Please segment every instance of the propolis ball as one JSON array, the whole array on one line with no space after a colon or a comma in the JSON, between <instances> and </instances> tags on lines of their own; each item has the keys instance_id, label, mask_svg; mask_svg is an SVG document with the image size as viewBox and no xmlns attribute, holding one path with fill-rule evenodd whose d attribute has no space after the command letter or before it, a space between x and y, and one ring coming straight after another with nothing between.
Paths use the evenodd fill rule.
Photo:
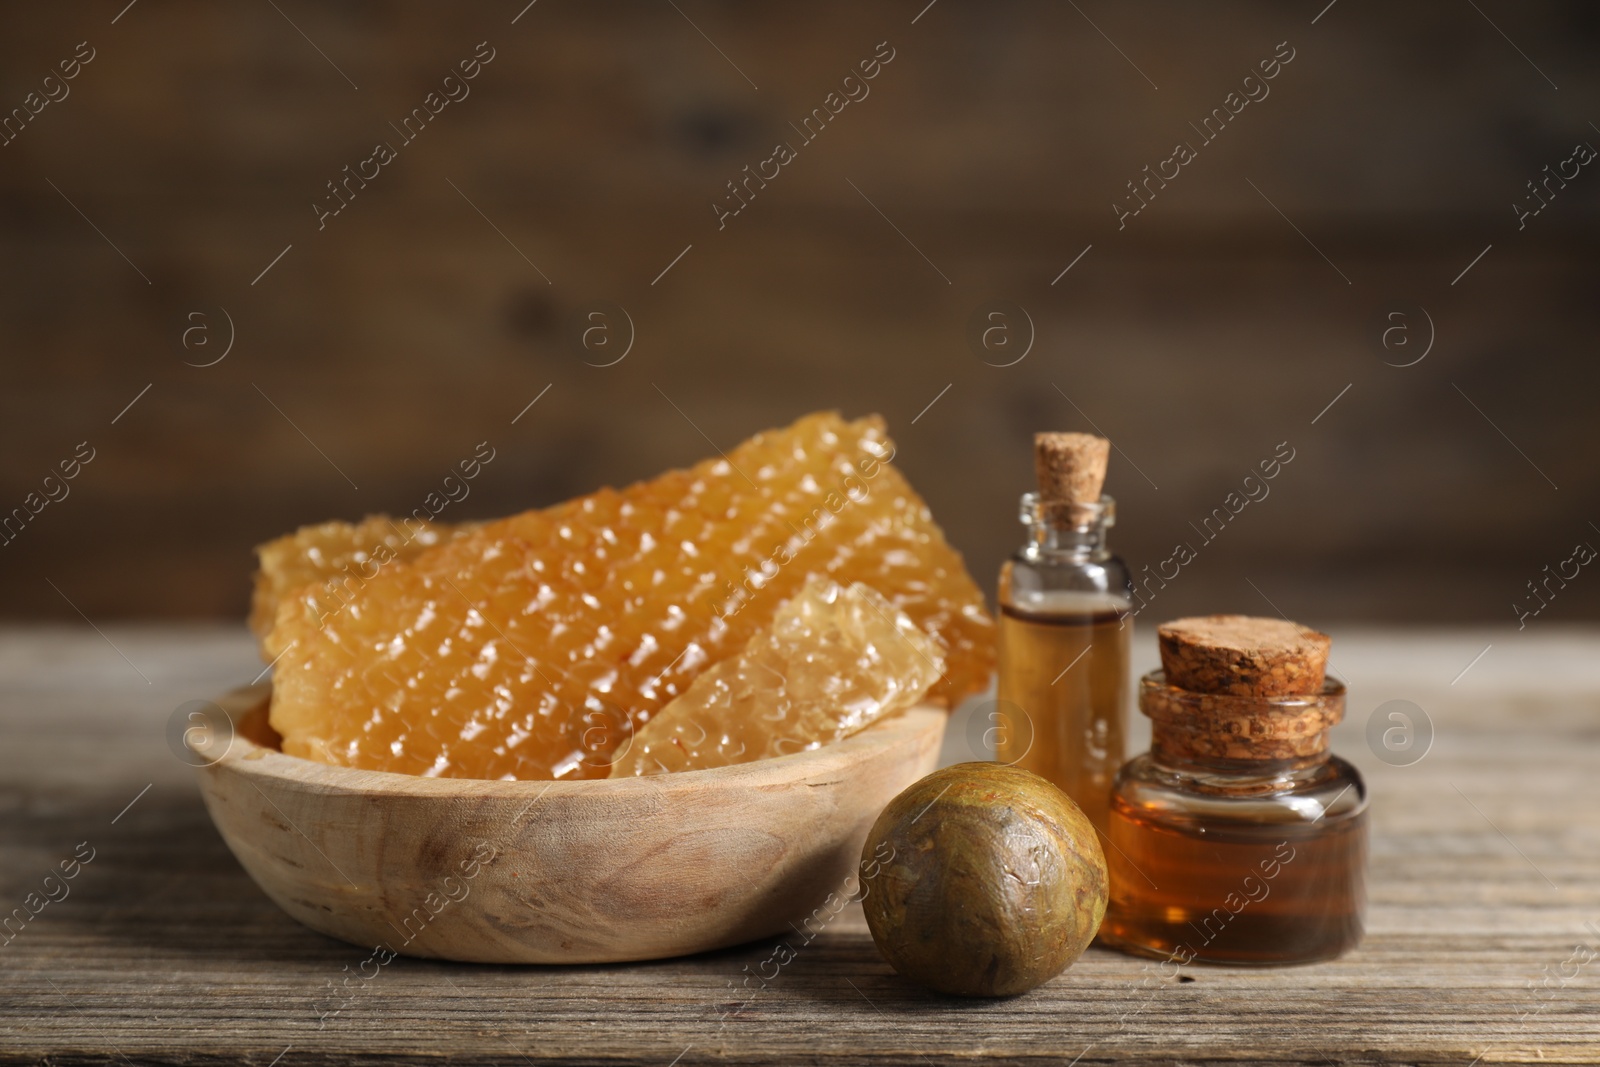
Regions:
<instances>
[{"instance_id":1,"label":"propolis ball","mask_svg":"<svg viewBox=\"0 0 1600 1067\"><path fill-rule=\"evenodd\" d=\"M1108 874L1095 829L1076 804L1056 786L1036 774L997 762L970 762L942 769L916 782L891 801L870 830L863 853L864 909L874 942L901 976L941 993L974 997L1001 997L1021 994L1059 974L1079 957L1096 934L1107 907Z\"/></svg>"}]
</instances>

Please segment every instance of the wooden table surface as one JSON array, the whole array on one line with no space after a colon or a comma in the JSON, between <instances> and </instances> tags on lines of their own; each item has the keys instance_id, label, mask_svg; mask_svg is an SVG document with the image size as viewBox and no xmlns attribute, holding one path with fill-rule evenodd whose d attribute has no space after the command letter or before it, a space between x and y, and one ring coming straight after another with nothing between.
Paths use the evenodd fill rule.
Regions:
<instances>
[{"instance_id":1,"label":"wooden table surface","mask_svg":"<svg viewBox=\"0 0 1600 1067\"><path fill-rule=\"evenodd\" d=\"M211 826L189 770L168 749L164 728L174 708L251 679L260 668L241 628L107 627L0 631L0 906L17 909L63 861L93 855L0 950L0 1063L571 1063L668 1064L739 1063L1151 1062L1385 1063L1600 1062L1600 631L1533 627L1524 632L1335 630L1334 668L1351 684L1350 714L1334 745L1366 773L1374 796L1368 935L1359 950L1334 963L1286 969L1235 970L1193 966L1168 979L1149 963L1095 948L1059 979L1012 1001L960 1002L929 996L901 981L876 953L858 909L843 913L753 998L741 988L774 949L769 941L689 959L632 966L529 968L475 966L397 959L370 981L351 980L369 951L314 934L285 917L245 876ZM1405 767L1379 762L1365 740L1367 718L1386 700L1410 700L1427 712L1436 736L1425 758Z\"/></svg>"}]
</instances>

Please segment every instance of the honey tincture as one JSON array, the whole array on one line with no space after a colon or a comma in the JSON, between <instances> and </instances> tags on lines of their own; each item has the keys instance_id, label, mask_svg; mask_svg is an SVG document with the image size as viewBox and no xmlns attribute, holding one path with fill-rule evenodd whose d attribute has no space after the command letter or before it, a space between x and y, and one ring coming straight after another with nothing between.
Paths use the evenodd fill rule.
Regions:
<instances>
[{"instance_id":1,"label":"honey tincture","mask_svg":"<svg viewBox=\"0 0 1600 1067\"><path fill-rule=\"evenodd\" d=\"M1242 965L1303 963L1331 959L1356 946L1363 934L1367 848L1367 789L1354 767L1328 752L1328 730L1344 716L1345 688L1325 673L1329 638L1283 620L1213 616L1164 624L1158 630L1163 667L1140 680L1139 708L1152 722L1152 748L1120 770L1112 796L1106 856L1111 876L1111 896L1100 939L1134 953L1178 961Z\"/></svg>"},{"instance_id":2,"label":"honey tincture","mask_svg":"<svg viewBox=\"0 0 1600 1067\"><path fill-rule=\"evenodd\" d=\"M1107 439L1079 433L1041 433L1034 438L1038 492L1022 496L1020 518L1027 530L1027 542L1000 569L996 759L1042 775L1069 795L1102 834L1106 832L1111 782L1123 761L1132 620L1131 580L1126 565L1108 551L1106 533L1115 521L1115 501L1101 493L1109 450Z\"/></svg>"}]
</instances>

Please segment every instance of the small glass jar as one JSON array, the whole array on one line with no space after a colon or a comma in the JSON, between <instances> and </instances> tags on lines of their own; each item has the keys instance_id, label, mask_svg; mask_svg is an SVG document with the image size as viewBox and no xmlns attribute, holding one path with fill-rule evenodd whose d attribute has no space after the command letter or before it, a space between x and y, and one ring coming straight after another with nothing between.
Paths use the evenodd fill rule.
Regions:
<instances>
[{"instance_id":1,"label":"small glass jar","mask_svg":"<svg viewBox=\"0 0 1600 1067\"><path fill-rule=\"evenodd\" d=\"M1318 695L1272 697L1234 696L1193 692L1167 685L1161 670L1140 679L1140 708L1152 721L1152 749L1121 768L1112 795L1106 855L1112 892L1100 936L1103 942L1136 953L1187 962L1251 965L1303 963L1334 958L1358 944L1364 930L1368 791L1355 767L1328 752L1328 730L1343 717L1345 687L1329 677Z\"/></svg>"},{"instance_id":2,"label":"small glass jar","mask_svg":"<svg viewBox=\"0 0 1600 1067\"><path fill-rule=\"evenodd\" d=\"M1030 492L1022 497L1020 518L1028 530L1028 540L1002 568L999 578L998 703L997 759L1041 775L1069 794L1101 832L1105 832L1112 780L1124 759L1131 633L1131 580L1125 563L1109 551L1105 534L1115 521L1115 502L1107 495L1094 504L1054 503Z\"/></svg>"}]
</instances>

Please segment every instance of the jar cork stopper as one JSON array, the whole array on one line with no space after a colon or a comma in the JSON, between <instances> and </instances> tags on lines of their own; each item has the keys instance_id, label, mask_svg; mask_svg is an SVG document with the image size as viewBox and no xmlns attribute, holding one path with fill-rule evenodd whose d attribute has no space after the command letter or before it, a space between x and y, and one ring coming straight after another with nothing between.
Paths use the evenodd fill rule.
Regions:
<instances>
[{"instance_id":1,"label":"jar cork stopper","mask_svg":"<svg viewBox=\"0 0 1600 1067\"><path fill-rule=\"evenodd\" d=\"M1058 512L1061 518L1077 523L1087 521L1088 510L1084 505L1095 505L1100 501L1109 457L1110 443L1106 438L1075 432L1044 432L1035 434L1035 469L1040 501Z\"/></svg>"},{"instance_id":2,"label":"jar cork stopper","mask_svg":"<svg viewBox=\"0 0 1600 1067\"><path fill-rule=\"evenodd\" d=\"M1325 674L1331 639L1326 635L1285 620L1222 615L1175 620L1157 627L1164 674L1147 679L1141 690L1140 707L1153 723L1152 750L1165 759L1293 760L1318 755L1326 750L1328 730L1343 718L1345 688Z\"/></svg>"},{"instance_id":3,"label":"jar cork stopper","mask_svg":"<svg viewBox=\"0 0 1600 1067\"><path fill-rule=\"evenodd\" d=\"M1219 615L1175 620L1157 627L1161 658L1168 684L1196 692L1265 697L1314 694L1322 689L1331 642L1329 636L1286 620L1230 615Z\"/></svg>"}]
</instances>

